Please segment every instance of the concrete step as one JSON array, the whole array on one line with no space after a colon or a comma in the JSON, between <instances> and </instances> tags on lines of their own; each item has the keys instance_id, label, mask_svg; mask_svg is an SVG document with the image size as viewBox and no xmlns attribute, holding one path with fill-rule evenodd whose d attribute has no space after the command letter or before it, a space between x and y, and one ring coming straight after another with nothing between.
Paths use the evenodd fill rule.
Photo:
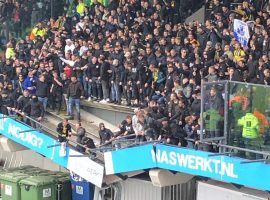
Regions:
<instances>
[{"instance_id":1,"label":"concrete step","mask_svg":"<svg viewBox=\"0 0 270 200\"><path fill-rule=\"evenodd\" d=\"M102 103L95 101L91 101L83 100L85 101L81 101L82 106L98 108L105 110L116 111L123 113L129 114L133 114L134 108L123 105L118 105L111 103Z\"/></svg>"},{"instance_id":2,"label":"concrete step","mask_svg":"<svg viewBox=\"0 0 270 200\"><path fill-rule=\"evenodd\" d=\"M115 132L119 130L119 129L117 126L110 123L104 120L99 118L92 114L81 109L81 121L82 125L86 130L89 137L91 137L94 141L99 142L99 135L98 133L99 129L99 125L101 122L105 124L105 127L110 129L113 132ZM56 126L61 120L62 120L67 117L65 112L60 112L59 116L58 114L57 116L55 112L49 112L47 117L50 121L55 123ZM76 120L69 120L69 121L72 126L74 130L75 128Z\"/></svg>"}]
</instances>

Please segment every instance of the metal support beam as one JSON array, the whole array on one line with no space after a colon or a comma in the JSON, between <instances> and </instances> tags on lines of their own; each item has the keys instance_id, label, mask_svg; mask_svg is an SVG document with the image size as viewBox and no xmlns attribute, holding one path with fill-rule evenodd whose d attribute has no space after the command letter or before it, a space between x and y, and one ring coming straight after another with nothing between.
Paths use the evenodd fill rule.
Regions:
<instances>
[{"instance_id":1,"label":"metal support beam","mask_svg":"<svg viewBox=\"0 0 270 200\"><path fill-rule=\"evenodd\" d=\"M227 156L225 155L230 156L231 156L231 155L236 153L233 152L223 152L225 153L220 153L208 154L208 157L223 156Z\"/></svg>"},{"instance_id":2,"label":"metal support beam","mask_svg":"<svg viewBox=\"0 0 270 200\"><path fill-rule=\"evenodd\" d=\"M69 155L69 157L91 157L88 155L82 154L84 155Z\"/></svg>"},{"instance_id":3,"label":"metal support beam","mask_svg":"<svg viewBox=\"0 0 270 200\"><path fill-rule=\"evenodd\" d=\"M267 158L265 159L259 159L255 160L243 161L239 163L242 164L247 164L259 162L262 162L267 163L265 162L270 160Z\"/></svg>"},{"instance_id":4,"label":"metal support beam","mask_svg":"<svg viewBox=\"0 0 270 200\"><path fill-rule=\"evenodd\" d=\"M32 129L29 130L19 131L19 133L23 133L36 131L38 130Z\"/></svg>"},{"instance_id":5,"label":"metal support beam","mask_svg":"<svg viewBox=\"0 0 270 200\"><path fill-rule=\"evenodd\" d=\"M51 148L61 146L60 142L59 144L56 144L47 146L47 148Z\"/></svg>"}]
</instances>

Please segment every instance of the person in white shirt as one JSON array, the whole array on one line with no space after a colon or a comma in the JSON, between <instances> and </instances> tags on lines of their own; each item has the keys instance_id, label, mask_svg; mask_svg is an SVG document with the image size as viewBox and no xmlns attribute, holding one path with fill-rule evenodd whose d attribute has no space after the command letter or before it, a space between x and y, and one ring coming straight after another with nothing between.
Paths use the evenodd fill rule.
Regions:
<instances>
[{"instance_id":1,"label":"person in white shirt","mask_svg":"<svg viewBox=\"0 0 270 200\"><path fill-rule=\"evenodd\" d=\"M75 45L73 43L70 39L67 39L66 42L65 50L65 54L69 51L71 51L72 55L75 48Z\"/></svg>"}]
</instances>

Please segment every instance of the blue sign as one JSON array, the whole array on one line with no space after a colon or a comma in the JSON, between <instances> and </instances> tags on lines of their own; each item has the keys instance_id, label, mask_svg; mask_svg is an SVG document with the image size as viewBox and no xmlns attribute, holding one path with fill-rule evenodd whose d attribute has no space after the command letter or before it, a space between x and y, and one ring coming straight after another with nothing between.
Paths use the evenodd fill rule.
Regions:
<instances>
[{"instance_id":1,"label":"blue sign","mask_svg":"<svg viewBox=\"0 0 270 200\"><path fill-rule=\"evenodd\" d=\"M247 23L244 22L240 20L236 19L234 19L234 36L238 42L240 42L243 46L247 46L248 45L249 37L250 39L249 29Z\"/></svg>"},{"instance_id":2,"label":"blue sign","mask_svg":"<svg viewBox=\"0 0 270 200\"><path fill-rule=\"evenodd\" d=\"M166 169L180 172L207 177L213 179L237 184L242 185L253 188L270 191L270 165L258 162L257 163L241 164L244 159L234 158L226 156L219 156L209 157L209 152L198 151L189 149L175 147L162 145L156 145L156 149L155 154L156 156L154 161L156 162L158 168Z\"/></svg>"},{"instance_id":3,"label":"blue sign","mask_svg":"<svg viewBox=\"0 0 270 200\"><path fill-rule=\"evenodd\" d=\"M139 146L135 147L118 150L104 153L105 166L107 175L120 173L134 171L145 169L154 168L156 167L155 156L152 158L153 147L152 143L147 145Z\"/></svg>"},{"instance_id":4,"label":"blue sign","mask_svg":"<svg viewBox=\"0 0 270 200\"><path fill-rule=\"evenodd\" d=\"M78 157L82 155L82 154L66 146L66 157L59 156L61 146L57 146L58 141L52 138L41 132L37 131L32 131L33 128L23 124L11 118L6 117L0 119L0 133L4 136L44 156L50 159L54 162L61 166L66 168L74 172L86 180L94 184L100 188L102 184L104 171L104 167L87 157ZM55 145L52 149L47 147L51 145ZM4 117L1 113L0 117ZM27 130L29 132L23 132Z\"/></svg>"},{"instance_id":5,"label":"blue sign","mask_svg":"<svg viewBox=\"0 0 270 200\"><path fill-rule=\"evenodd\" d=\"M67 167L68 159L68 157L60 157L59 154L60 146L58 146L51 148L47 148L47 146L52 145L58 144L58 142L54 139L48 136L43 133L38 131L21 132L19 131L23 131L32 130L33 128L23 124L11 118L4 118L0 119L0 133L6 137L42 155L50 159L56 163L64 167ZM69 148L67 148L67 156L69 153ZM0 114L0 118L4 115Z\"/></svg>"}]
</instances>

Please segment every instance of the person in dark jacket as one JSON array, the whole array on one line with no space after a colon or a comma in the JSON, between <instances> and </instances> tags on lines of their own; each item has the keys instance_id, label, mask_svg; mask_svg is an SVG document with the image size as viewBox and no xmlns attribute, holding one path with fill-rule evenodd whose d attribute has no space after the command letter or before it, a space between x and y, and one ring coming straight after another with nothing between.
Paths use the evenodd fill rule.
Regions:
<instances>
[{"instance_id":1,"label":"person in dark jacket","mask_svg":"<svg viewBox=\"0 0 270 200\"><path fill-rule=\"evenodd\" d=\"M104 144L108 143L112 140L114 136L111 130L106 128L105 127L104 123L100 123L99 126L99 132L100 140L100 144Z\"/></svg>"},{"instance_id":2,"label":"person in dark jacket","mask_svg":"<svg viewBox=\"0 0 270 200\"><path fill-rule=\"evenodd\" d=\"M29 91L28 90L24 90L23 93L23 95L18 98L16 103L15 110L19 112L20 113L21 111L22 113L23 108L29 103L31 99L29 95ZM27 124L29 124L29 121L26 117L22 116L19 114L19 116L21 116L23 121ZM28 117L30 114L30 110L26 110L24 111Z\"/></svg>"},{"instance_id":3,"label":"person in dark jacket","mask_svg":"<svg viewBox=\"0 0 270 200\"><path fill-rule=\"evenodd\" d=\"M36 96L37 96L39 101L43 104L44 110L46 112L47 105L48 99L49 90L49 86L46 80L45 79L45 75L41 74L39 77L39 80L37 80L36 87Z\"/></svg>"},{"instance_id":4,"label":"person in dark jacket","mask_svg":"<svg viewBox=\"0 0 270 200\"><path fill-rule=\"evenodd\" d=\"M168 65L168 70L166 79L165 88L165 92L167 95L171 94L173 86L174 79L177 77L176 73L173 67L173 65L174 64L170 63Z\"/></svg>"},{"instance_id":5,"label":"person in dark jacket","mask_svg":"<svg viewBox=\"0 0 270 200\"><path fill-rule=\"evenodd\" d=\"M0 94L0 113L4 115L8 115L9 113L8 114L8 109L6 107L3 102L2 96Z\"/></svg>"},{"instance_id":6,"label":"person in dark jacket","mask_svg":"<svg viewBox=\"0 0 270 200\"><path fill-rule=\"evenodd\" d=\"M100 68L101 66L96 57L93 57L91 61L87 66L87 68L85 72L85 77L87 82L88 80L88 100L90 101L93 96L94 100L101 100L102 94L101 82L100 78Z\"/></svg>"},{"instance_id":7,"label":"person in dark jacket","mask_svg":"<svg viewBox=\"0 0 270 200\"><path fill-rule=\"evenodd\" d=\"M194 99L191 105L191 112L197 114L195 115L199 117L200 116L201 108L201 93L196 93L198 94L194 94Z\"/></svg>"},{"instance_id":8,"label":"person in dark jacket","mask_svg":"<svg viewBox=\"0 0 270 200\"><path fill-rule=\"evenodd\" d=\"M4 104L7 108L9 110L9 114L12 114L14 110L16 105L16 101L18 97L18 95L14 89L13 88L12 83L8 83L6 89L2 91L2 95L4 103Z\"/></svg>"},{"instance_id":9,"label":"person in dark jacket","mask_svg":"<svg viewBox=\"0 0 270 200\"><path fill-rule=\"evenodd\" d=\"M125 136L135 134L135 133L132 126L132 117L128 115L125 120L123 120L119 126L120 131L118 131L115 135L115 137L121 136Z\"/></svg>"},{"instance_id":10,"label":"person in dark jacket","mask_svg":"<svg viewBox=\"0 0 270 200\"><path fill-rule=\"evenodd\" d=\"M29 91L28 90L24 90L23 93L24 94L17 99L16 107L15 107L17 111L21 112L25 106L29 103L30 99L29 95ZM25 113L29 114L31 113L27 112Z\"/></svg>"},{"instance_id":11,"label":"person in dark jacket","mask_svg":"<svg viewBox=\"0 0 270 200\"><path fill-rule=\"evenodd\" d=\"M112 101L113 103L117 103L119 105L121 104L121 100L120 87L122 84L124 80L124 70L123 66L120 65L118 60L116 59L115 59L112 64L112 74L111 83Z\"/></svg>"},{"instance_id":12,"label":"person in dark jacket","mask_svg":"<svg viewBox=\"0 0 270 200\"><path fill-rule=\"evenodd\" d=\"M22 113L24 116L27 111L30 111L30 117L32 118L31 122L31 126L34 128L41 128L34 122L36 121L40 122L41 122L44 116L44 108L41 102L39 102L37 96L33 94L31 99L23 109L22 112Z\"/></svg>"},{"instance_id":13,"label":"person in dark jacket","mask_svg":"<svg viewBox=\"0 0 270 200\"><path fill-rule=\"evenodd\" d=\"M110 67L110 63L106 61L105 61L101 64L100 73L101 81L103 96L103 100L99 103L104 103L109 102L110 98L109 100L110 95L109 94L109 78L112 71L111 71ZM101 59L105 58L102 56L103 57L99 59Z\"/></svg>"},{"instance_id":14,"label":"person in dark jacket","mask_svg":"<svg viewBox=\"0 0 270 200\"><path fill-rule=\"evenodd\" d=\"M76 150L82 153L85 152L85 148L81 145L85 145L83 143L83 138L85 137L86 133L85 127L84 129L79 121L78 123L77 121L76 126L76 138L77 136L76 141L77 143Z\"/></svg>"},{"instance_id":15,"label":"person in dark jacket","mask_svg":"<svg viewBox=\"0 0 270 200\"><path fill-rule=\"evenodd\" d=\"M83 98L84 92L82 85L77 79L75 75L72 75L71 80L71 82L68 87L67 93L67 97L69 106L68 107L68 111L69 119L73 120L74 118L73 108L75 104L75 106L77 111L77 118L79 122L80 120L80 98Z\"/></svg>"},{"instance_id":16,"label":"person in dark jacket","mask_svg":"<svg viewBox=\"0 0 270 200\"><path fill-rule=\"evenodd\" d=\"M62 107L63 93L63 83L62 79L58 76L57 71L53 71L53 82L51 86L50 91L52 98L52 103L53 111L56 107L57 109L56 114L58 115L60 113L61 105Z\"/></svg>"}]
</instances>

